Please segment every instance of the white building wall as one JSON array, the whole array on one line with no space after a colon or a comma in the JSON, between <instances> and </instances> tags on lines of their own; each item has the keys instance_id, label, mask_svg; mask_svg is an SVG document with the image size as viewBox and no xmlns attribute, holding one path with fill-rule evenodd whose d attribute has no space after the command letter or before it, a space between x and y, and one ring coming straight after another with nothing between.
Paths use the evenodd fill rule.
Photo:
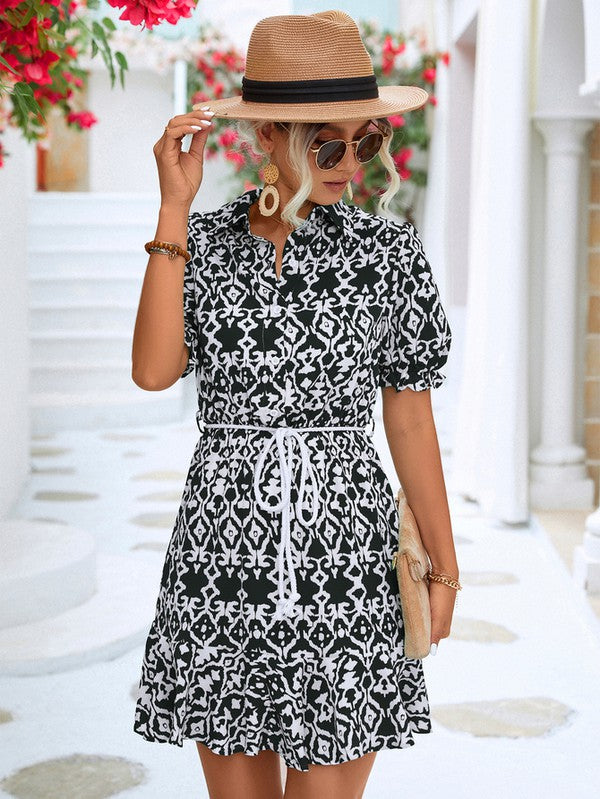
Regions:
<instances>
[{"instance_id":1,"label":"white building wall","mask_svg":"<svg viewBox=\"0 0 600 799\"><path fill-rule=\"evenodd\" d=\"M165 75L159 75L146 70L128 70L125 74L125 90L118 81L111 90L109 76L105 69L95 69L90 73L89 86L89 107L98 119L98 123L89 130L90 141L89 156L89 191L144 192L159 193L158 173L152 149L172 115L173 95L172 69Z\"/></svg>"},{"instance_id":2,"label":"white building wall","mask_svg":"<svg viewBox=\"0 0 600 799\"><path fill-rule=\"evenodd\" d=\"M33 156L35 145L26 143L19 132L8 125L3 135L3 143L8 154L0 171L0 246L2 269L2 290L0 294L0 340L2 344L2 367L0 371L0 476L0 518L7 515L29 473L29 453L30 419L28 409L29 368L28 291L27 268L27 199L33 187Z\"/></svg>"}]
</instances>

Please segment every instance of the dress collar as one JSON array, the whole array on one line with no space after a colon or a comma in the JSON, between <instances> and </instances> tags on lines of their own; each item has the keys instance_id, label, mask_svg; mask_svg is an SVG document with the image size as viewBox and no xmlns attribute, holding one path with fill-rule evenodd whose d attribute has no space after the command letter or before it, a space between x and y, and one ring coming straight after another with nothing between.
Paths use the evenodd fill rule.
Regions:
<instances>
[{"instance_id":1,"label":"dress collar","mask_svg":"<svg viewBox=\"0 0 600 799\"><path fill-rule=\"evenodd\" d=\"M212 229L223 227L227 229L235 228L249 230L248 209L258 198L262 190L262 186L249 189L237 197L222 206L214 213ZM329 219L341 229L347 233L351 233L352 229L351 218L352 208L341 199L331 204L318 204L313 207L305 221Z\"/></svg>"}]
</instances>

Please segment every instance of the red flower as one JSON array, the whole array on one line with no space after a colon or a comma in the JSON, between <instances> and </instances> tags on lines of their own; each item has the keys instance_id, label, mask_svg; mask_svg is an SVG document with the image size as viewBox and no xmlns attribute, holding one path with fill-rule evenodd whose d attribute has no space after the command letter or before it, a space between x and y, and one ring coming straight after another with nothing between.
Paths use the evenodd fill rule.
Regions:
<instances>
[{"instance_id":1,"label":"red flower","mask_svg":"<svg viewBox=\"0 0 600 799\"><path fill-rule=\"evenodd\" d=\"M98 122L98 120L90 111L85 111L81 112L69 112L66 118L67 123L77 126L81 129L85 128L89 128L94 124Z\"/></svg>"},{"instance_id":2,"label":"red flower","mask_svg":"<svg viewBox=\"0 0 600 799\"><path fill-rule=\"evenodd\" d=\"M231 129L226 129L218 138L218 143L225 147L230 146L236 142L238 138L238 135L236 131Z\"/></svg>"},{"instance_id":3,"label":"red flower","mask_svg":"<svg viewBox=\"0 0 600 799\"><path fill-rule=\"evenodd\" d=\"M26 79L30 82L36 83L39 85L51 84L53 80L49 73L49 66L56 61L60 60L60 56L50 51L46 51L41 58L34 62L24 65L24 72Z\"/></svg>"},{"instance_id":4,"label":"red flower","mask_svg":"<svg viewBox=\"0 0 600 799\"><path fill-rule=\"evenodd\" d=\"M401 115L393 115L388 117L388 120L392 126L392 127L396 128L401 127L405 125L405 118Z\"/></svg>"},{"instance_id":5,"label":"red flower","mask_svg":"<svg viewBox=\"0 0 600 799\"><path fill-rule=\"evenodd\" d=\"M212 99L209 95L202 91L198 91L193 94L191 98L191 105L197 104L202 102L206 102Z\"/></svg>"},{"instance_id":6,"label":"red flower","mask_svg":"<svg viewBox=\"0 0 600 799\"><path fill-rule=\"evenodd\" d=\"M422 76L424 81L432 84L435 82L436 74L436 68L427 68L423 70Z\"/></svg>"},{"instance_id":7,"label":"red flower","mask_svg":"<svg viewBox=\"0 0 600 799\"><path fill-rule=\"evenodd\" d=\"M171 24L175 25L181 17L187 18L191 16L192 9L196 6L197 0L107 0L110 6L119 8L126 7L118 19L127 20L135 26L143 22L145 28L150 29L155 25L165 21Z\"/></svg>"},{"instance_id":8,"label":"red flower","mask_svg":"<svg viewBox=\"0 0 600 799\"><path fill-rule=\"evenodd\" d=\"M56 105L61 100L65 99L68 95L57 92L46 86L41 86L43 87L33 89L34 98L39 102L44 100L48 101L52 105Z\"/></svg>"},{"instance_id":9,"label":"red flower","mask_svg":"<svg viewBox=\"0 0 600 799\"><path fill-rule=\"evenodd\" d=\"M230 150L225 152L225 159L231 161L238 169L242 167L245 163L245 159L243 155L239 152Z\"/></svg>"}]
</instances>

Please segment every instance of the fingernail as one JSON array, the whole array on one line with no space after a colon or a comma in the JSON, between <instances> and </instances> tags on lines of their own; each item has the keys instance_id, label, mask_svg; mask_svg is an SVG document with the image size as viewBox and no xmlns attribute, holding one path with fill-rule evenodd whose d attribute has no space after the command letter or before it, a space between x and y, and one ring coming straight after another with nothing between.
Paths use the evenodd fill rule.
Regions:
<instances>
[{"instance_id":1,"label":"fingernail","mask_svg":"<svg viewBox=\"0 0 600 799\"><path fill-rule=\"evenodd\" d=\"M437 645L436 643L432 643L430 649L430 653L431 655L435 655L437 651Z\"/></svg>"},{"instance_id":2,"label":"fingernail","mask_svg":"<svg viewBox=\"0 0 600 799\"><path fill-rule=\"evenodd\" d=\"M209 120L199 120L200 125L202 125L206 127L210 126L213 123Z\"/></svg>"},{"instance_id":3,"label":"fingernail","mask_svg":"<svg viewBox=\"0 0 600 799\"><path fill-rule=\"evenodd\" d=\"M207 110L206 113L210 116L214 116L215 112L210 110ZM205 110L204 108L203 110Z\"/></svg>"},{"instance_id":4,"label":"fingernail","mask_svg":"<svg viewBox=\"0 0 600 799\"><path fill-rule=\"evenodd\" d=\"M201 110L209 110L210 107L208 106L203 106L205 107L201 107Z\"/></svg>"}]
</instances>

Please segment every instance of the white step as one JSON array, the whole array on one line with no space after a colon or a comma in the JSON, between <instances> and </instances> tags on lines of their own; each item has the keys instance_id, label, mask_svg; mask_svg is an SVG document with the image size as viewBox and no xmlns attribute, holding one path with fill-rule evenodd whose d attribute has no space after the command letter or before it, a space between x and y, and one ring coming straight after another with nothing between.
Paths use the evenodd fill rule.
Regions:
<instances>
[{"instance_id":1,"label":"white step","mask_svg":"<svg viewBox=\"0 0 600 799\"><path fill-rule=\"evenodd\" d=\"M137 306L124 300L103 303L100 299L95 300L67 301L59 304L55 299L47 299L43 301L30 302L29 306L30 314L30 331L34 333L53 330L59 325L64 330L100 330L107 327L113 329L133 332L137 313Z\"/></svg>"},{"instance_id":2,"label":"white step","mask_svg":"<svg viewBox=\"0 0 600 799\"><path fill-rule=\"evenodd\" d=\"M184 405L183 384L195 379L190 375L162 392L146 392L132 384L137 391L112 391L100 390L86 394L58 392L31 393L29 401L32 431L32 435L46 435L55 431L76 429L94 430L106 428L133 427L181 421Z\"/></svg>"},{"instance_id":3,"label":"white step","mask_svg":"<svg viewBox=\"0 0 600 799\"><path fill-rule=\"evenodd\" d=\"M160 195L151 193L83 192L34 192L30 197L29 207L30 224L60 224L66 219L82 225L92 224L100 218L108 224L116 223L125 218L137 223L143 223L149 218L154 218L157 222L160 205Z\"/></svg>"},{"instance_id":4,"label":"white step","mask_svg":"<svg viewBox=\"0 0 600 799\"><path fill-rule=\"evenodd\" d=\"M37 192L30 202L27 266L29 279L31 358L31 409L32 427L39 435L71 427L86 429L106 425L115 426L152 424L177 420L182 410L182 385L176 384L165 392L147 392L134 385L131 376L131 354L135 322L148 256L142 245L154 236L160 205L159 194L59 192Z\"/></svg>"},{"instance_id":5,"label":"white step","mask_svg":"<svg viewBox=\"0 0 600 799\"><path fill-rule=\"evenodd\" d=\"M93 272L112 277L116 275L143 277L149 256L144 249L144 243L152 238L154 231L148 237L130 247L122 247L118 241L110 243L96 242L91 245L62 247L53 246L43 241L37 240L28 246L28 273L31 280L57 276L78 277L89 272Z\"/></svg>"},{"instance_id":6,"label":"white step","mask_svg":"<svg viewBox=\"0 0 600 799\"><path fill-rule=\"evenodd\" d=\"M7 519L0 521L0 539L2 550L0 562L0 629L16 625L34 622L65 611L90 599L96 590L96 544L94 536L84 530L62 524L23 519Z\"/></svg>"},{"instance_id":7,"label":"white step","mask_svg":"<svg viewBox=\"0 0 600 799\"><path fill-rule=\"evenodd\" d=\"M36 219L30 225L29 234L34 241L44 241L47 246L60 247L67 249L74 246L87 246L91 248L100 243L109 244L116 249L126 247L131 248L142 245L151 239L156 229L157 218L150 216L142 222L132 222L125 216L119 220L107 221L100 218L85 224L68 219L43 223Z\"/></svg>"},{"instance_id":8,"label":"white step","mask_svg":"<svg viewBox=\"0 0 600 799\"><path fill-rule=\"evenodd\" d=\"M91 361L86 362L61 360L51 364L38 360L32 352L30 388L33 393L55 392L60 393L98 396L99 392L125 391L133 393L147 393L134 383L131 377L131 359L105 359L101 362Z\"/></svg>"},{"instance_id":9,"label":"white step","mask_svg":"<svg viewBox=\"0 0 600 799\"><path fill-rule=\"evenodd\" d=\"M130 556L97 554L97 591L85 602L53 617L0 630L0 674L17 676L56 673L78 668L94 663L113 659L142 644L147 636L154 611L159 588L163 558L157 558L155 563Z\"/></svg>"},{"instance_id":10,"label":"white step","mask_svg":"<svg viewBox=\"0 0 600 799\"><path fill-rule=\"evenodd\" d=\"M30 301L37 303L54 299L57 303L72 302L79 300L87 302L100 299L104 302L121 301L126 298L130 301L135 298L136 306L139 301L142 287L142 278L131 274L116 274L112 275L90 270L82 270L82 274L78 277L45 275L31 280L29 286Z\"/></svg>"},{"instance_id":11,"label":"white step","mask_svg":"<svg viewBox=\"0 0 600 799\"><path fill-rule=\"evenodd\" d=\"M36 362L40 362L49 367L56 363L67 361L87 366L90 362L104 363L110 360L127 362L131 360L133 328L121 330L96 329L92 330L57 330L35 331L30 333L31 348L32 356Z\"/></svg>"}]
</instances>

